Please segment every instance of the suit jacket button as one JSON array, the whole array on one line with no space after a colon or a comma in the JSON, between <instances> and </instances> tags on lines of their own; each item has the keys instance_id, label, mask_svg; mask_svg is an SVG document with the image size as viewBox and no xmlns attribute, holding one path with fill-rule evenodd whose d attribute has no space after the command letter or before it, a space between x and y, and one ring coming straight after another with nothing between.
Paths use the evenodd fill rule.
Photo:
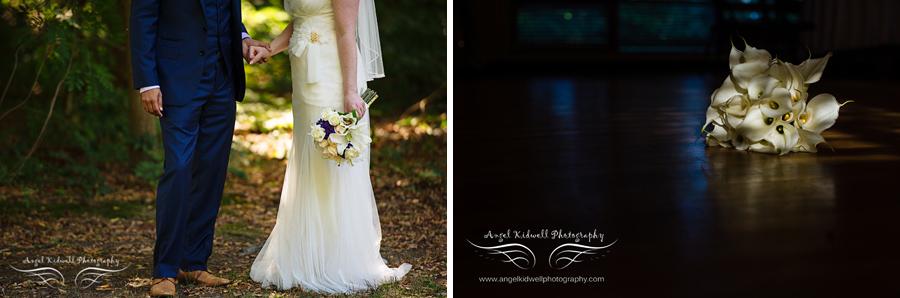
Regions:
<instances>
[{"instance_id":1,"label":"suit jacket button","mask_svg":"<svg viewBox=\"0 0 900 298\"><path fill-rule=\"evenodd\" d=\"M199 53L200 56L204 56L205 55L205 51L203 50L202 49Z\"/></svg>"}]
</instances>

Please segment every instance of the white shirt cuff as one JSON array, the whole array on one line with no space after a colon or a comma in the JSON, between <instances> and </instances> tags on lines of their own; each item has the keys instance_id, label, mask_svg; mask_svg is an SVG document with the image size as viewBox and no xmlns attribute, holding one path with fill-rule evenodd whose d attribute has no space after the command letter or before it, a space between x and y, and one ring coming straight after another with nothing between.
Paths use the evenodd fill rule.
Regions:
<instances>
[{"instance_id":1,"label":"white shirt cuff","mask_svg":"<svg viewBox=\"0 0 900 298\"><path fill-rule=\"evenodd\" d=\"M242 40L247 38L251 38L248 33L244 32L242 32Z\"/></svg>"},{"instance_id":2,"label":"white shirt cuff","mask_svg":"<svg viewBox=\"0 0 900 298\"><path fill-rule=\"evenodd\" d=\"M149 90L161 88L160 87L159 85L153 85L155 86L151 86L140 88L140 92L142 93L145 92Z\"/></svg>"}]
</instances>

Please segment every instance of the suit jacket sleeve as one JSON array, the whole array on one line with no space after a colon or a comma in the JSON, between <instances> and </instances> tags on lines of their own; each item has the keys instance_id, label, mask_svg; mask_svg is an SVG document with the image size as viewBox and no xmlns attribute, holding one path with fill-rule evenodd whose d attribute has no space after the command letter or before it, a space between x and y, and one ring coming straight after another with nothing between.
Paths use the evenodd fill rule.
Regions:
<instances>
[{"instance_id":1,"label":"suit jacket sleeve","mask_svg":"<svg viewBox=\"0 0 900 298\"><path fill-rule=\"evenodd\" d=\"M132 0L131 6L129 26L130 44L134 89L138 89L142 87L159 85L159 81L157 72L156 51L157 33L159 14L159 0Z\"/></svg>"}]
</instances>

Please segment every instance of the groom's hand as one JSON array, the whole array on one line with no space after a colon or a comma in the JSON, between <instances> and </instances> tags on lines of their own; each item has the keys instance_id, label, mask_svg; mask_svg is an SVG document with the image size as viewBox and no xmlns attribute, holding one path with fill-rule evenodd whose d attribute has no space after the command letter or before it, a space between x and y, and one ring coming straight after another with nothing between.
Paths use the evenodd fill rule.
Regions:
<instances>
[{"instance_id":1,"label":"groom's hand","mask_svg":"<svg viewBox=\"0 0 900 298\"><path fill-rule=\"evenodd\" d=\"M249 55L251 58L249 62L250 66L261 61L265 61L271 54L269 51L262 47L252 46L249 51Z\"/></svg>"},{"instance_id":2,"label":"groom's hand","mask_svg":"<svg viewBox=\"0 0 900 298\"><path fill-rule=\"evenodd\" d=\"M250 62L252 58L254 58L251 54L250 50L252 46L264 47L271 53L271 46L267 43L255 40L251 38L244 38L242 41L243 56L246 62ZM262 63L268 62L268 58L266 57L262 59Z\"/></svg>"},{"instance_id":3,"label":"groom's hand","mask_svg":"<svg viewBox=\"0 0 900 298\"><path fill-rule=\"evenodd\" d=\"M158 117L162 117L162 109L163 111L162 102L162 97L160 89L156 88L157 89L151 89L141 93L141 98L143 105L144 109L149 113Z\"/></svg>"}]
</instances>

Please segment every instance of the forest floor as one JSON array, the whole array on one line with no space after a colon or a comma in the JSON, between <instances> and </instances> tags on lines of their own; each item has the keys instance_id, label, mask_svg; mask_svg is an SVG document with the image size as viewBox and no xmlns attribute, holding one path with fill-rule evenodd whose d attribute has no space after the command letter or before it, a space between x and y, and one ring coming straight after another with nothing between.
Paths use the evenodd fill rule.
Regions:
<instances>
[{"instance_id":1,"label":"forest floor","mask_svg":"<svg viewBox=\"0 0 900 298\"><path fill-rule=\"evenodd\" d=\"M380 252L392 268L405 262L414 265L409 274L400 281L356 294L325 295L294 289L280 292L273 287L265 288L249 278L250 266L275 223L286 164L286 160L257 155L246 149L238 149L230 162L240 170L229 172L216 226L213 254L209 262L209 272L234 282L224 287L210 288L180 283L177 288L178 296L205 297L446 297L447 259L447 132L408 124L382 123L375 125L376 137L373 143L371 175L383 233ZM114 164L102 170L111 193L89 199L67 196L72 190L67 185L0 185L0 297L148 297L152 271L152 256L155 239L155 187L145 179L135 176L131 168ZM87 267L115 270L98 277L99 270ZM48 267L55 270L20 272ZM253 138L253 134L245 133L238 138Z\"/></svg>"}]
</instances>

